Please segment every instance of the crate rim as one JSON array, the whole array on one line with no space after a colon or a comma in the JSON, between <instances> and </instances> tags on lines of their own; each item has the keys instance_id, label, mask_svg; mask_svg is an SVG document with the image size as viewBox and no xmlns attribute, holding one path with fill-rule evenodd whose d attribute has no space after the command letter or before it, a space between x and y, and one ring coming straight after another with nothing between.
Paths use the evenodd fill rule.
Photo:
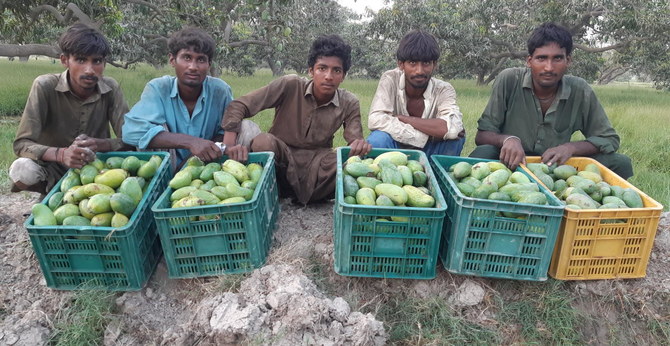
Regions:
<instances>
[{"instance_id":1,"label":"crate rim","mask_svg":"<svg viewBox=\"0 0 670 346\"><path fill-rule=\"evenodd\" d=\"M128 234L118 235L114 233L118 231L127 231L129 228L134 227L139 217L140 208L136 207L127 224L121 227L101 226L92 226L88 225L82 226L65 226L61 225L49 226L37 226L33 224L34 216L32 212L23 225L27 229L29 234L36 231L42 232L47 231L54 231L54 235L62 232L64 227L69 231L74 230L80 232L84 231L93 232L106 231L110 237L128 236ZM96 155L99 158L103 158L115 156L131 156L139 153L143 156L148 155L154 155L163 156L161 164L156 170L157 173L164 169L169 165L170 155L168 151L115 151L113 152L97 152ZM143 193L143 197L138 204L138 206L146 202L149 197L148 191L157 185L159 180L154 179L155 175L149 183L149 185ZM42 204L46 204L53 194L57 192L55 188L52 188L50 192L38 203ZM66 175L72 169L70 168L56 183L54 187L59 186ZM87 235L90 233L84 233L81 235Z\"/></svg>"},{"instance_id":2,"label":"crate rim","mask_svg":"<svg viewBox=\"0 0 670 346\"><path fill-rule=\"evenodd\" d=\"M424 167L424 170L430 170L431 173L429 179L434 189L435 195L439 198L435 198L436 202L436 205L441 205L441 207L433 207L429 208L425 207L415 207L405 206L400 208L404 209L406 208L417 212L421 211L432 212L437 212L446 211L447 208L445 199L442 192L437 184L437 179L435 173L430 166L430 161L423 151L410 149L373 148L367 155L374 153L381 153L394 151L417 154L426 158L427 167ZM352 208L377 209L392 211L400 210L398 206L391 207L389 206L379 206L355 204L351 204L344 201L344 195L342 189L336 189L336 199L341 204L340 208L345 207ZM337 177L343 177L343 171L342 166L344 162L342 155L342 151L348 150L352 147L347 146L337 147L337 168L336 184L338 185L340 179L337 179Z\"/></svg>"},{"instance_id":3,"label":"crate rim","mask_svg":"<svg viewBox=\"0 0 670 346\"><path fill-rule=\"evenodd\" d=\"M171 194L174 190L168 186L166 188L159 196L151 207L151 211L156 214L157 213L161 214L176 210L183 211L198 209L210 209L214 211L237 207L246 207L253 208L251 204L256 204L261 193L260 189L254 189L254 193L251 199L244 202L225 204L203 205L194 207L182 208L160 207L161 202L165 199L170 199L166 194ZM265 164L263 167L263 171L259 181L263 181L269 173L269 169L264 166L271 163L274 164L274 153L269 151L265 151L261 152L249 152L249 158L254 157L253 158L267 156ZM229 158L227 155L223 155L220 161L224 161ZM247 210L239 210L239 212L243 212Z\"/></svg>"},{"instance_id":4,"label":"crate rim","mask_svg":"<svg viewBox=\"0 0 670 346\"><path fill-rule=\"evenodd\" d=\"M476 202L502 204L500 205L513 207L524 206L556 210L565 210L565 205L543 184L539 185L541 189L544 189L543 193L548 197L548 201L552 201L554 204L539 205L507 201L490 200L470 197L463 194L448 176L445 168L440 165L437 160L444 158L456 159L464 161L483 162L500 162L496 160L456 156L442 155L432 155L431 158L437 168L444 173L444 179L453 189L461 200L459 204L464 200ZM538 184L539 180L535 176L521 169L520 171L529 176Z\"/></svg>"},{"instance_id":5,"label":"crate rim","mask_svg":"<svg viewBox=\"0 0 670 346\"><path fill-rule=\"evenodd\" d=\"M596 160L589 157L571 157L563 164L570 164L571 161L581 160L588 161L597 165L602 170L607 170L609 174L613 175L621 180L621 184L626 185L626 188L630 188L638 193L642 198L643 200L654 206L638 208L625 208L603 209L594 208L592 209L583 209L575 210L566 208L566 213L575 213L577 214L591 212L618 211L629 211L652 210L656 210L663 211L663 205L656 201L641 190L636 187ZM526 156L527 163L541 163L541 157L539 156ZM537 178L533 172L524 165L524 168L540 183L546 188L546 186Z\"/></svg>"}]
</instances>

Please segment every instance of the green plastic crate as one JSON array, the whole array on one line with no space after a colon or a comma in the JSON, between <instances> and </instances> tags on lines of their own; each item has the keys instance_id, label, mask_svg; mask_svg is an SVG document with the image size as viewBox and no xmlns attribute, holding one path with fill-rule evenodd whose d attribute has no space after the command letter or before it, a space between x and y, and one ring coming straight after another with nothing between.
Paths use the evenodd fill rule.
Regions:
<instances>
[{"instance_id":1,"label":"green plastic crate","mask_svg":"<svg viewBox=\"0 0 670 346\"><path fill-rule=\"evenodd\" d=\"M348 158L350 147L342 147L337 150L337 165L336 198L334 206L334 268L338 274L348 276L417 279L430 279L435 277L441 230L447 206L426 156L422 151L410 150L373 149L367 156L374 158L387 151L400 151L423 164L429 180L427 185L436 201L436 206L432 208L402 207L385 207L351 204L344 202L342 163ZM398 217L409 218L405 221L378 221L380 217Z\"/></svg>"},{"instance_id":2,"label":"green plastic crate","mask_svg":"<svg viewBox=\"0 0 670 346\"><path fill-rule=\"evenodd\" d=\"M463 161L473 164L489 160L439 155L433 155L431 159L447 204L447 218L444 224L440 253L440 257L445 269L453 273L488 277L540 281L547 280L547 272L565 207L554 195L540 184L540 191L546 195L549 205L538 205L481 199L468 197L462 194L451 177L447 174L451 165ZM511 218L502 216L500 212L511 212L523 214L523 218ZM529 174L520 168L516 170L522 172L533 181L538 182Z\"/></svg>"},{"instance_id":3,"label":"green plastic crate","mask_svg":"<svg viewBox=\"0 0 670 346\"><path fill-rule=\"evenodd\" d=\"M162 157L162 162L146 189L142 199L126 225L120 228L85 226L35 226L32 214L25 222L33 248L45 278L48 287L64 290L72 290L84 287L119 291L138 290L144 286L159 261L162 252L154 220L150 208L169 182L170 156L165 152L109 152L96 154L103 161L112 156L125 157L133 155L143 160L148 160L153 154ZM60 180L41 203L46 204L51 196L60 190Z\"/></svg>"},{"instance_id":4,"label":"green plastic crate","mask_svg":"<svg viewBox=\"0 0 670 346\"><path fill-rule=\"evenodd\" d=\"M257 163L263 165L263 172L251 200L243 203L224 205L211 205L187 208L171 208L170 197L174 190L168 187L158 199L152 208L163 248L170 278L185 278L247 272L262 266L268 253L279 212L278 189L275 174L274 153L270 152L249 153L248 163ZM214 217L208 220L199 220L200 216ZM223 156L219 162L224 162L228 156Z\"/></svg>"}]
</instances>

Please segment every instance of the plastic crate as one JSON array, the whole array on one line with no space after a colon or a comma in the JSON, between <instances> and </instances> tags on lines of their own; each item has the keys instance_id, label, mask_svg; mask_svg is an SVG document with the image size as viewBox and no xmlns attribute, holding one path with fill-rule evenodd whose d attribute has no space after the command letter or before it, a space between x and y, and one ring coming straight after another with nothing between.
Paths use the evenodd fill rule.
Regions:
<instances>
[{"instance_id":1,"label":"plastic crate","mask_svg":"<svg viewBox=\"0 0 670 346\"><path fill-rule=\"evenodd\" d=\"M335 270L338 274L348 276L391 278L430 279L435 277L438 251L442 225L445 215L446 204L426 156L423 152L415 150L373 149L367 157L376 157L387 151L399 151L422 163L428 177L428 186L436 202L436 206L432 208L402 207L385 207L351 204L344 202L342 165L349 155L350 147L342 147L337 150L337 164L336 201L334 205L334 244ZM404 221L381 221L377 219L391 217L408 218Z\"/></svg>"},{"instance_id":2,"label":"plastic crate","mask_svg":"<svg viewBox=\"0 0 670 346\"><path fill-rule=\"evenodd\" d=\"M563 204L544 187L540 185L540 191L546 195L549 205L539 205L471 198L461 193L453 179L448 175L449 167L457 162L465 161L471 164L490 160L439 155L433 155L431 158L448 206L440 250L440 257L445 269L453 273L486 277L541 281L547 279L547 272L564 209ZM501 212L511 212L524 215L519 218L504 217ZM517 169L535 181L531 175L521 169Z\"/></svg>"},{"instance_id":3,"label":"plastic crate","mask_svg":"<svg viewBox=\"0 0 670 346\"><path fill-rule=\"evenodd\" d=\"M566 208L553 255L549 273L554 278L562 280L580 280L640 278L645 276L648 263L663 206L597 161L586 157L574 157L565 162L581 171L589 162L597 165L605 182L624 188L631 188L640 194L644 207L639 208L574 210ZM540 157L527 157L527 163L541 162Z\"/></svg>"},{"instance_id":4,"label":"plastic crate","mask_svg":"<svg viewBox=\"0 0 670 346\"><path fill-rule=\"evenodd\" d=\"M274 152L256 152L249 154L247 163L257 163L263 165L263 172L251 200L243 203L224 205L210 205L198 207L172 209L170 199L173 189L168 187L159 198L152 208L163 248L170 278L185 278L247 272L263 265L271 245L272 235L279 213L278 190L275 174ZM219 162L224 162L228 156L223 156ZM206 220L199 217L211 218Z\"/></svg>"},{"instance_id":5,"label":"plastic crate","mask_svg":"<svg viewBox=\"0 0 670 346\"><path fill-rule=\"evenodd\" d=\"M111 156L126 157L132 155L147 161L153 154L162 157L162 162L147 187L142 199L126 225L120 228L85 226L35 226L32 214L25 222L33 248L45 278L48 287L64 290L91 288L121 291L141 289L147 281L159 260L162 252L155 224L150 207L169 182L170 156L165 152L109 152L96 154L102 161ZM46 204L51 196L60 190L60 180L41 203Z\"/></svg>"}]
</instances>

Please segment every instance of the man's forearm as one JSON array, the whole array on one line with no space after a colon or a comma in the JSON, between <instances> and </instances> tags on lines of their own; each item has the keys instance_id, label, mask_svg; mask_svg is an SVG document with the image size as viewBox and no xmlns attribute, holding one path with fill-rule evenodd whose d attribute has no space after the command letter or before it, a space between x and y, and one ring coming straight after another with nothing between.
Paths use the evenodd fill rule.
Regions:
<instances>
[{"instance_id":1,"label":"man's forearm","mask_svg":"<svg viewBox=\"0 0 670 346\"><path fill-rule=\"evenodd\" d=\"M443 139L448 130L446 121L439 119L425 119L411 116L397 115L397 118L402 122L410 125L417 130L422 132L432 137Z\"/></svg>"},{"instance_id":2,"label":"man's forearm","mask_svg":"<svg viewBox=\"0 0 670 346\"><path fill-rule=\"evenodd\" d=\"M190 149L189 145L190 141L192 141L194 137L184 134L178 133L174 133L163 131L156 135L151 141L148 146L148 148L157 149Z\"/></svg>"}]
</instances>

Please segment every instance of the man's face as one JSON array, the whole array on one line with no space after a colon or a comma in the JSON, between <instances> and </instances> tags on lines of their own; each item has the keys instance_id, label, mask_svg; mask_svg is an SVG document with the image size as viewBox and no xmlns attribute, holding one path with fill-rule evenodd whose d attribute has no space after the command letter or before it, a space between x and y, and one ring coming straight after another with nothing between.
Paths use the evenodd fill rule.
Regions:
<instances>
[{"instance_id":1,"label":"man's face","mask_svg":"<svg viewBox=\"0 0 670 346\"><path fill-rule=\"evenodd\" d=\"M100 55L92 55L88 56L71 54L72 55L61 55L60 59L63 66L69 69L69 83L71 91L76 95L84 99L90 96L95 92L98 81L102 78L105 65L105 58Z\"/></svg>"},{"instance_id":2,"label":"man's face","mask_svg":"<svg viewBox=\"0 0 670 346\"><path fill-rule=\"evenodd\" d=\"M560 48L557 43L553 42L538 48L536 48L532 55L527 57L527 65L531 70L534 87L539 88L556 88L571 63L571 57L566 55L565 48Z\"/></svg>"},{"instance_id":3,"label":"man's face","mask_svg":"<svg viewBox=\"0 0 670 346\"><path fill-rule=\"evenodd\" d=\"M330 99L335 93L345 77L342 61L339 57L333 56L325 56L321 57L318 57L314 65L308 71L313 80L313 91L316 98L320 100Z\"/></svg>"},{"instance_id":4,"label":"man's face","mask_svg":"<svg viewBox=\"0 0 670 346\"><path fill-rule=\"evenodd\" d=\"M431 61L427 62L407 60L409 61L398 61L398 66L400 70L404 72L406 85L408 84L415 89L424 89L427 87L433 72L437 65L437 61Z\"/></svg>"},{"instance_id":5,"label":"man's face","mask_svg":"<svg viewBox=\"0 0 670 346\"><path fill-rule=\"evenodd\" d=\"M202 84L206 77L210 67L210 62L208 56L202 53L198 53L190 49L182 49L177 52L176 56L169 54L169 62L175 69L175 73L179 84L185 86L193 88L199 88Z\"/></svg>"}]
</instances>

